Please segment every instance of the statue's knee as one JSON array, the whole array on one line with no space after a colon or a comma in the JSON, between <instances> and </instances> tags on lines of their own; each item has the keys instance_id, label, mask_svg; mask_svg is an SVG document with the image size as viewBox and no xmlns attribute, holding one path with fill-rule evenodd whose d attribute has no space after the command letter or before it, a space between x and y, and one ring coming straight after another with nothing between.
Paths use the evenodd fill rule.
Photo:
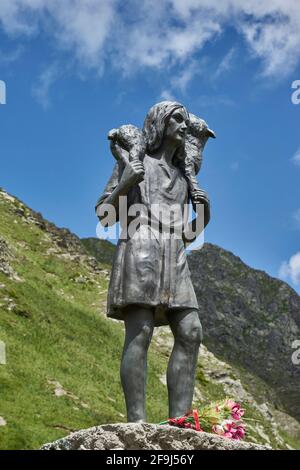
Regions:
<instances>
[{"instance_id":1,"label":"statue's knee","mask_svg":"<svg viewBox=\"0 0 300 470\"><path fill-rule=\"evenodd\" d=\"M194 346L198 346L199 347L202 340L202 327L200 321L199 322L195 322L191 327L189 334L190 341Z\"/></svg>"},{"instance_id":2,"label":"statue's knee","mask_svg":"<svg viewBox=\"0 0 300 470\"><path fill-rule=\"evenodd\" d=\"M203 332L202 325L199 319L199 340L200 344L202 343L203 339Z\"/></svg>"},{"instance_id":3,"label":"statue's knee","mask_svg":"<svg viewBox=\"0 0 300 470\"><path fill-rule=\"evenodd\" d=\"M184 325L180 330L178 336L179 341L185 345L183 346L189 347L196 348L200 346L203 337L201 324L199 320L195 320L186 325Z\"/></svg>"},{"instance_id":4,"label":"statue's knee","mask_svg":"<svg viewBox=\"0 0 300 470\"><path fill-rule=\"evenodd\" d=\"M153 327L149 325L143 325L141 328L137 337L137 340L140 345L144 347L148 347L150 343L152 337L153 331Z\"/></svg>"}]
</instances>

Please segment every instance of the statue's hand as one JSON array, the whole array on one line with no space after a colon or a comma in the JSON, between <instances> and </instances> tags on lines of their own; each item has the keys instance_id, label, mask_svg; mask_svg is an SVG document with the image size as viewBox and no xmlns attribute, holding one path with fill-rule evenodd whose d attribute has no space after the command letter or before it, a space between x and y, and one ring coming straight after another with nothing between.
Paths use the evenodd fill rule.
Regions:
<instances>
[{"instance_id":1,"label":"statue's hand","mask_svg":"<svg viewBox=\"0 0 300 470\"><path fill-rule=\"evenodd\" d=\"M136 184L137 184L143 180L145 171L143 163L140 161L132 161L130 162L128 161L125 166L121 179L120 184L128 189Z\"/></svg>"},{"instance_id":2,"label":"statue's hand","mask_svg":"<svg viewBox=\"0 0 300 470\"><path fill-rule=\"evenodd\" d=\"M207 207L211 206L210 205L210 201L208 195L205 191L201 189L197 189L192 193L191 197L193 205L193 206L197 204L203 204Z\"/></svg>"},{"instance_id":3,"label":"statue's hand","mask_svg":"<svg viewBox=\"0 0 300 470\"><path fill-rule=\"evenodd\" d=\"M195 212L198 216L204 216L204 228L206 227L209 222L210 218L210 202L209 198L207 194L204 190L198 189L193 192L191 196L193 208ZM204 214L202 211L202 206L199 206L199 204L203 204L204 206Z\"/></svg>"}]
</instances>

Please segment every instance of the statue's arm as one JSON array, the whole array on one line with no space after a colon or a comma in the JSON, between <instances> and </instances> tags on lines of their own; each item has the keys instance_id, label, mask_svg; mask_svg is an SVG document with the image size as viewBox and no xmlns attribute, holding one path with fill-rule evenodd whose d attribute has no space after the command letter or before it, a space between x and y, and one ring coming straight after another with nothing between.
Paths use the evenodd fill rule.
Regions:
<instances>
[{"instance_id":1,"label":"statue's arm","mask_svg":"<svg viewBox=\"0 0 300 470\"><path fill-rule=\"evenodd\" d=\"M183 235L183 239L186 245L187 245L195 241L196 239L202 232L208 224L210 220L210 202L207 194L204 190L199 190L197 196L198 203L193 202L193 208L197 216L192 219L192 220L187 226L187 230L184 231Z\"/></svg>"},{"instance_id":2,"label":"statue's arm","mask_svg":"<svg viewBox=\"0 0 300 470\"><path fill-rule=\"evenodd\" d=\"M106 204L111 204L114 206L116 213L116 218L115 222L118 222L119 218L118 203L118 199L119 198L115 197L116 193L116 189L118 186L120 167L119 163L117 162L114 167L113 172L102 194L98 199L95 208L96 213L100 221L101 222L105 215L102 213L103 205Z\"/></svg>"},{"instance_id":3,"label":"statue's arm","mask_svg":"<svg viewBox=\"0 0 300 470\"><path fill-rule=\"evenodd\" d=\"M96 213L101 223L104 218L105 220L105 225L112 225L119 221L119 202L121 196L126 196L131 187L132 187L139 183L144 178L144 169L142 161L135 161L129 162L128 153L116 145L116 149L125 157L124 153L127 153L126 158L119 159L115 165L112 175L106 186L103 194L101 195L96 204ZM108 222L106 215L103 211L103 205L112 205L115 211L116 217Z\"/></svg>"}]
</instances>

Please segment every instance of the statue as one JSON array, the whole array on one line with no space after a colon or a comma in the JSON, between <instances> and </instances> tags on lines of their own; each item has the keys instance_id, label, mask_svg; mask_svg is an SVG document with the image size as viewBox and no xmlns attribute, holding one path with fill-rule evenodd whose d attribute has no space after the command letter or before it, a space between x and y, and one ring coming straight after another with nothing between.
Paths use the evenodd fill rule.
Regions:
<instances>
[{"instance_id":1,"label":"statue","mask_svg":"<svg viewBox=\"0 0 300 470\"><path fill-rule=\"evenodd\" d=\"M191 279L184 247L198 236L196 224L202 213L203 219L200 232L210 220L210 204L207 194L198 187L196 176L201 166L202 152L208 138L215 136L204 121L189 113L184 106L176 102L164 101L155 105L148 111L142 131L130 124L110 131L111 150L116 162L112 175L96 205L96 212L102 224L112 224L126 216L125 229L134 219L129 211L137 204L142 207L142 215L131 234L119 238L113 263L108 294L108 317L125 321L125 340L121 363L120 375L126 403L128 422L146 422L145 402L147 371L147 353L155 326L169 325L174 336L174 345L167 369L167 380L169 403L169 417L181 416L191 409L194 389L195 373L202 332L198 305ZM190 200L197 215L188 225L176 217L165 217L170 207L180 208L181 214ZM116 210L116 220L107 222L104 209L110 205ZM157 205L163 215L162 220L157 215ZM192 238L187 238L188 228L192 230ZM122 198L126 200L126 206L119 204Z\"/></svg>"}]
</instances>

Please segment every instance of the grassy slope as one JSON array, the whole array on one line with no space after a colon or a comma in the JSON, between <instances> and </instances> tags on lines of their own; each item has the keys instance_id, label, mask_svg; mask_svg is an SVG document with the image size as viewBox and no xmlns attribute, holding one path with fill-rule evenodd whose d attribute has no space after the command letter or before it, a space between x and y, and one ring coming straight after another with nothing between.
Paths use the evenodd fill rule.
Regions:
<instances>
[{"instance_id":1,"label":"grassy slope","mask_svg":"<svg viewBox=\"0 0 300 470\"><path fill-rule=\"evenodd\" d=\"M75 257L69 256L67 249L58 247L52 235L32 222L30 211L16 199L6 199L0 191L0 237L6 241L12 256L11 266L22 281L16 282L0 272L0 339L6 343L7 353L7 365L0 365L0 414L7 422L7 426L0 426L0 449L30 449L65 435L74 430L104 423L125 421L125 407L119 379L119 365L123 339L123 324L107 320L104 315L108 280L107 272L96 273L82 255ZM167 392L160 379L164 375L170 350L170 337L164 339L155 338L150 350L148 394L147 401L149 422L158 422L167 417ZM202 394L202 400L221 399L226 395L223 385L211 380L208 369L216 367L208 357L207 363L200 361L197 376L197 386ZM62 385L69 395L58 397L54 395L55 381ZM263 443L267 442L254 429L248 433L248 439ZM249 417L261 419L250 401L246 406ZM277 445L266 422L264 429L274 447ZM295 446L299 446L299 440L285 435L285 441Z\"/></svg>"},{"instance_id":2,"label":"grassy slope","mask_svg":"<svg viewBox=\"0 0 300 470\"><path fill-rule=\"evenodd\" d=\"M95 276L84 264L46 253L52 246L51 238L36 226L15 215L12 209L12 204L0 199L0 234L8 243L16 258L11 265L24 282L15 282L0 272L0 284L4 286L0 290L0 339L6 343L7 353L7 365L0 365L0 415L7 421L7 425L0 428L0 448L18 449L37 448L44 442L55 439L69 432L61 426L71 429L77 429L107 422L124 422L124 404L119 381L119 363L123 337L123 331L120 324L109 322L98 311L105 302L107 285L106 277ZM155 422L166 415L167 405L163 386L157 378L164 367L164 358L150 357L149 398L149 420ZM55 397L50 380L57 381L79 399L65 396ZM85 283L77 283L73 280L81 274L90 280ZM12 302L16 305L12 310L7 309Z\"/></svg>"},{"instance_id":3,"label":"grassy slope","mask_svg":"<svg viewBox=\"0 0 300 470\"><path fill-rule=\"evenodd\" d=\"M84 238L80 240L84 245L87 251L99 261L106 263L111 264L114 256L116 246L108 241L90 237L91 238Z\"/></svg>"}]
</instances>

